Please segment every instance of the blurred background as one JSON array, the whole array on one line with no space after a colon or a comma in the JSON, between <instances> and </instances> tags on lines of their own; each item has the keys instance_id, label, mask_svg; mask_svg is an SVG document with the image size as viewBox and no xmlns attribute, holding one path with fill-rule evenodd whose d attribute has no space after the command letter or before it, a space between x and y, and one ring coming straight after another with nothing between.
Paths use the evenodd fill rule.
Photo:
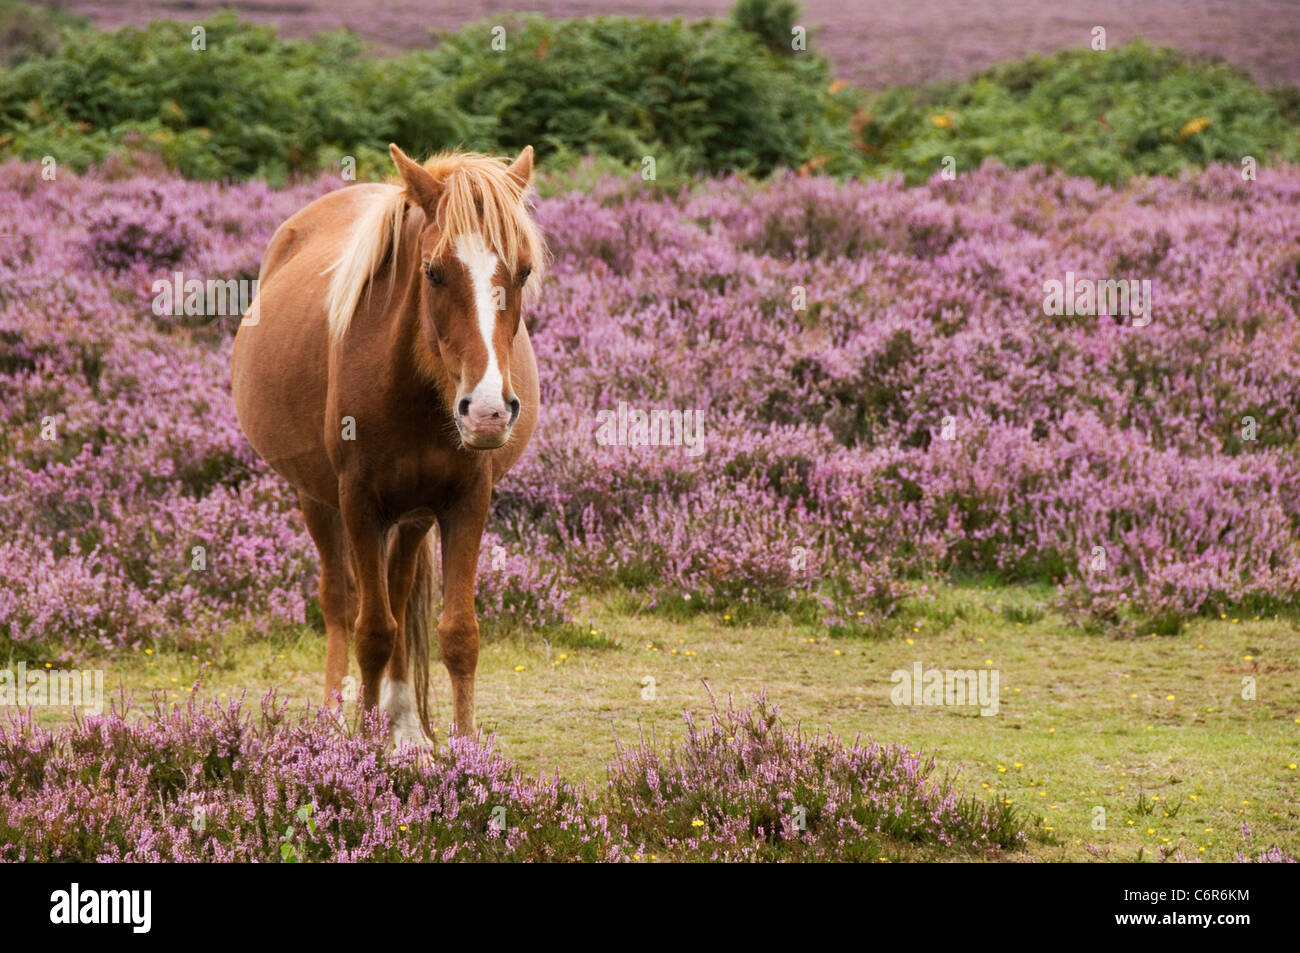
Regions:
<instances>
[{"instance_id":1,"label":"blurred background","mask_svg":"<svg viewBox=\"0 0 1300 953\"><path fill-rule=\"evenodd\" d=\"M1072 46L1096 24L1108 25L1115 46L1141 36L1156 44L1218 55L1249 70L1260 82L1300 82L1300 9L1290 0L1003 0L996 2L932 0L898 3L891 0L809 0L803 4L808 26L819 29L820 43L840 74L856 85L871 87L962 78L1000 61ZM218 0L180 0L176 2L113 2L109 0L74 0L56 6L87 17L102 28L144 24L155 18L199 18L226 8L251 21L278 25L285 36L304 37L321 30L350 29L390 53L428 44L427 29L446 30L507 11L529 11L552 17L611 15L696 18L726 15L729 0L559 0L539 3L522 0L398 0L369 6L336 0L225 2Z\"/></svg>"},{"instance_id":2,"label":"blurred background","mask_svg":"<svg viewBox=\"0 0 1300 953\"><path fill-rule=\"evenodd\" d=\"M777 168L874 178L900 172L910 185L925 180L948 155L959 169L975 168L990 155L1013 167L1040 164L1114 185L1133 172L1159 174L1243 157L1296 159L1300 30L1295 4L1279 0L1050 3L838 3L762 0L650 3L399 2L367 8L331 0L290 3L69 3L43 6L0 0L0 58L8 67L0 90L0 154L32 159L52 155L80 170L109 156L154 154L189 178L283 180L353 160L361 178L388 172L384 143L397 140L416 153L455 147L514 152L530 142L553 175L592 155L604 169L633 169L653 154L660 184L675 185L700 172L769 174Z\"/></svg>"}]
</instances>

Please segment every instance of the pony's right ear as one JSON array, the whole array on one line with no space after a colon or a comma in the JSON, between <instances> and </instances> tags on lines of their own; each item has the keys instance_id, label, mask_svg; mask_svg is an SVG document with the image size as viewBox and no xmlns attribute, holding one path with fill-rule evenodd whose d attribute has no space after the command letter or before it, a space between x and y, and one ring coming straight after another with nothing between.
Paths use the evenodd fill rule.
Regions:
<instances>
[{"instance_id":1,"label":"pony's right ear","mask_svg":"<svg viewBox=\"0 0 1300 953\"><path fill-rule=\"evenodd\" d=\"M437 180L419 164L411 159L395 144L390 143L389 151L411 199L429 213L434 211L441 193L441 188Z\"/></svg>"}]
</instances>

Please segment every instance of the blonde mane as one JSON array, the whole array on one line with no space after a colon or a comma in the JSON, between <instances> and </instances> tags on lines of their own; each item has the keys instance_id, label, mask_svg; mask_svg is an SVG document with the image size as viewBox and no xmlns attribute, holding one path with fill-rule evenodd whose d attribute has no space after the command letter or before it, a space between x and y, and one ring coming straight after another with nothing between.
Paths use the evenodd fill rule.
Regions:
<instances>
[{"instance_id":1,"label":"blonde mane","mask_svg":"<svg viewBox=\"0 0 1300 953\"><path fill-rule=\"evenodd\" d=\"M422 164L441 187L433 222L439 227L431 255L439 260L449 253L460 236L474 234L481 236L486 247L502 262L510 273L517 271L521 258L528 258L533 274L525 288L528 300L535 295L546 265L546 245L529 211L531 192L509 173L505 160L476 153L439 153ZM326 300L330 338L336 343L343 339L365 291L386 261L396 261L411 198L399 178L394 177L367 201L338 257L324 272L331 276Z\"/></svg>"}]
</instances>

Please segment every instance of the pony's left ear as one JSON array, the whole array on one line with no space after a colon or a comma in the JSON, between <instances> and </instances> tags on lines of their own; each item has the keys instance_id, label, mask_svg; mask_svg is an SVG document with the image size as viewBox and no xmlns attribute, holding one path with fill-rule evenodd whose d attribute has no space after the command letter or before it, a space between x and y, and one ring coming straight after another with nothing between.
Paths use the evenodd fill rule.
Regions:
<instances>
[{"instance_id":1,"label":"pony's left ear","mask_svg":"<svg viewBox=\"0 0 1300 953\"><path fill-rule=\"evenodd\" d=\"M508 171L523 188L527 189L531 181L533 169L533 146L527 145L521 152L517 158L509 167Z\"/></svg>"},{"instance_id":2,"label":"pony's left ear","mask_svg":"<svg viewBox=\"0 0 1300 953\"><path fill-rule=\"evenodd\" d=\"M436 207L441 191L439 183L423 166L411 159L395 144L390 143L389 152L406 187L408 195L426 211L431 213Z\"/></svg>"}]
</instances>

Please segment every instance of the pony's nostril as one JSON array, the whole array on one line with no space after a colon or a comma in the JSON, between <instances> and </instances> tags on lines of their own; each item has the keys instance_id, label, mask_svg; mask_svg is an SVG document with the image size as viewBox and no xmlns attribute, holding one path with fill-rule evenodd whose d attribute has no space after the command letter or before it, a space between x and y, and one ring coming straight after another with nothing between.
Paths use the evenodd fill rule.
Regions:
<instances>
[{"instance_id":1,"label":"pony's nostril","mask_svg":"<svg viewBox=\"0 0 1300 953\"><path fill-rule=\"evenodd\" d=\"M463 417L468 415L470 407L470 401L467 397L459 401L458 408L459 415Z\"/></svg>"},{"instance_id":2,"label":"pony's nostril","mask_svg":"<svg viewBox=\"0 0 1300 953\"><path fill-rule=\"evenodd\" d=\"M518 398L514 398L510 401L511 415L511 426L517 421L521 411L521 404Z\"/></svg>"}]
</instances>

